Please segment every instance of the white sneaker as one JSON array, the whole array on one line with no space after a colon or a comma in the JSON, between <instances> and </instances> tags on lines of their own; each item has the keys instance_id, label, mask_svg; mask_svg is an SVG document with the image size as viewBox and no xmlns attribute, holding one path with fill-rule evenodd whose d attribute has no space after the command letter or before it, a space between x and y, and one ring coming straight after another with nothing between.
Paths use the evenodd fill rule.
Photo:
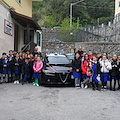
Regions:
<instances>
[{"instance_id":1,"label":"white sneaker","mask_svg":"<svg viewBox=\"0 0 120 120\"><path fill-rule=\"evenodd\" d=\"M80 87L80 85L78 84L76 84L76 88L79 89Z\"/></svg>"},{"instance_id":2,"label":"white sneaker","mask_svg":"<svg viewBox=\"0 0 120 120\"><path fill-rule=\"evenodd\" d=\"M88 87L88 85L85 85L85 89L89 88Z\"/></svg>"},{"instance_id":3,"label":"white sneaker","mask_svg":"<svg viewBox=\"0 0 120 120\"><path fill-rule=\"evenodd\" d=\"M40 84L35 85L38 87L39 85Z\"/></svg>"},{"instance_id":4,"label":"white sneaker","mask_svg":"<svg viewBox=\"0 0 120 120\"><path fill-rule=\"evenodd\" d=\"M74 86L77 87L79 85L77 84Z\"/></svg>"},{"instance_id":5,"label":"white sneaker","mask_svg":"<svg viewBox=\"0 0 120 120\"><path fill-rule=\"evenodd\" d=\"M35 83L32 85L35 86Z\"/></svg>"},{"instance_id":6,"label":"white sneaker","mask_svg":"<svg viewBox=\"0 0 120 120\"><path fill-rule=\"evenodd\" d=\"M81 88L84 88L84 84L82 82L81 84Z\"/></svg>"},{"instance_id":7,"label":"white sneaker","mask_svg":"<svg viewBox=\"0 0 120 120\"><path fill-rule=\"evenodd\" d=\"M14 85L17 84L17 81L14 81Z\"/></svg>"},{"instance_id":8,"label":"white sneaker","mask_svg":"<svg viewBox=\"0 0 120 120\"><path fill-rule=\"evenodd\" d=\"M19 81L16 81L17 84L19 84Z\"/></svg>"},{"instance_id":9,"label":"white sneaker","mask_svg":"<svg viewBox=\"0 0 120 120\"><path fill-rule=\"evenodd\" d=\"M107 89L107 86L104 86L104 91L108 90Z\"/></svg>"}]
</instances>

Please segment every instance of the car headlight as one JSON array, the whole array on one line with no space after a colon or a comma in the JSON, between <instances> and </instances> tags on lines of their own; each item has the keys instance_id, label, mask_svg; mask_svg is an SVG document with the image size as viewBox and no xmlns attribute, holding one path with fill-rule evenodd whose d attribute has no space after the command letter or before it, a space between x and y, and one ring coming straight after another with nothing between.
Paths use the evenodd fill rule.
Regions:
<instances>
[{"instance_id":1,"label":"car headlight","mask_svg":"<svg viewBox=\"0 0 120 120\"><path fill-rule=\"evenodd\" d=\"M48 70L44 70L42 71L46 74L55 73L54 71Z\"/></svg>"}]
</instances>

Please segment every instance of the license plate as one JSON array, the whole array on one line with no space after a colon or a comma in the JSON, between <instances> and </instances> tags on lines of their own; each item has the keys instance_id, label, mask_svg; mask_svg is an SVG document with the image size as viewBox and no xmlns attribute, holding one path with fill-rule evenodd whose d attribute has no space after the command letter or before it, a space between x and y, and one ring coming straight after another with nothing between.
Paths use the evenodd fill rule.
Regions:
<instances>
[{"instance_id":1,"label":"license plate","mask_svg":"<svg viewBox=\"0 0 120 120\"><path fill-rule=\"evenodd\" d=\"M65 75L65 72L63 72L63 75Z\"/></svg>"}]
</instances>

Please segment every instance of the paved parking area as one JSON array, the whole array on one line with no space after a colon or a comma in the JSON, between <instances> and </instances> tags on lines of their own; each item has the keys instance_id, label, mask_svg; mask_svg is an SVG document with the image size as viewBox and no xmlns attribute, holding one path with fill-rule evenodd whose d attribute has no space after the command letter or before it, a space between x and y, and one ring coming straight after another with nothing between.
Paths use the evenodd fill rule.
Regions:
<instances>
[{"instance_id":1,"label":"paved parking area","mask_svg":"<svg viewBox=\"0 0 120 120\"><path fill-rule=\"evenodd\" d=\"M11 83L9 84L4 84L0 85L0 120L119 120L120 118L120 91L114 91L116 92L110 91L94 91L91 89L76 89L73 87L42 87L44 86L36 87L31 85L33 84L25 84L24 86L20 85L14 85Z\"/></svg>"}]
</instances>

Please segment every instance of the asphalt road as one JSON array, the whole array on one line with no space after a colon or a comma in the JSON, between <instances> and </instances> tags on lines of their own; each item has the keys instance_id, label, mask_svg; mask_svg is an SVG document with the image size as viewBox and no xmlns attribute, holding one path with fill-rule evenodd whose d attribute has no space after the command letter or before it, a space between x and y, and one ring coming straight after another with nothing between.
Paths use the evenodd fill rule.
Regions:
<instances>
[{"instance_id":1,"label":"asphalt road","mask_svg":"<svg viewBox=\"0 0 120 120\"><path fill-rule=\"evenodd\" d=\"M36 87L31 85L33 84L25 84L24 86L20 85L14 85L11 83L9 84L4 84L0 85L0 120L120 120L120 91L94 91L91 89L76 89L73 87L42 87L44 86Z\"/></svg>"}]
</instances>

